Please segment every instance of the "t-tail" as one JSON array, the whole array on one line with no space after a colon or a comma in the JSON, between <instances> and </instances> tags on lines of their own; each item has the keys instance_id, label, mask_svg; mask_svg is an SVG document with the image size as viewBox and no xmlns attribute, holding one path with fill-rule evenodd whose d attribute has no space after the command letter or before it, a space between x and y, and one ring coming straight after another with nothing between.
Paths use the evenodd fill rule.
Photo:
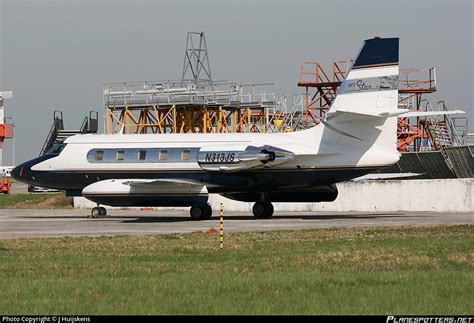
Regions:
<instances>
[{"instance_id":1,"label":"t-tail","mask_svg":"<svg viewBox=\"0 0 474 323\"><path fill-rule=\"evenodd\" d=\"M398 162L399 154L396 147L397 116L400 111L398 107L399 46L399 38L374 38L365 41L354 62L344 79L320 129L322 130L319 150L321 154L339 154L344 163L349 165L382 167Z\"/></svg>"}]
</instances>

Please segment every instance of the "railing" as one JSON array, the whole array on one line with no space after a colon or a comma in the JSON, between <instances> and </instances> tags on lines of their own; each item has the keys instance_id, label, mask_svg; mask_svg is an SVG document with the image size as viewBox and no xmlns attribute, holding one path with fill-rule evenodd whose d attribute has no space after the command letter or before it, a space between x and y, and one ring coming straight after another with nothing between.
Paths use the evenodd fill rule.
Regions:
<instances>
[{"instance_id":1,"label":"railing","mask_svg":"<svg viewBox=\"0 0 474 323\"><path fill-rule=\"evenodd\" d=\"M438 135L433 133L434 129L433 126L440 128L436 122L436 118L432 116L427 116L425 123L426 129L433 142L432 143L436 149L440 151L450 169L454 172L454 166L452 161L447 153L445 149L446 147L445 142L443 142L443 138L434 138ZM443 121L446 126L447 134L450 138L452 142L455 146L457 142L455 142L457 134L452 132L452 131L456 129L450 127L446 121L451 119L450 117L445 115ZM427 102L426 107L426 111L434 111L429 101L425 101ZM442 102L444 111L448 111L445 106L443 100L438 103L438 109L441 102ZM438 141L441 140L441 142Z\"/></svg>"},{"instance_id":2,"label":"railing","mask_svg":"<svg viewBox=\"0 0 474 323\"><path fill-rule=\"evenodd\" d=\"M466 132L463 136L463 144L468 145L474 145L474 132L472 133Z\"/></svg>"},{"instance_id":3,"label":"railing","mask_svg":"<svg viewBox=\"0 0 474 323\"><path fill-rule=\"evenodd\" d=\"M335 82L330 79L321 66L318 62L303 62L300 68L298 79L298 86L312 86L323 83L330 83Z\"/></svg>"},{"instance_id":4,"label":"railing","mask_svg":"<svg viewBox=\"0 0 474 323\"><path fill-rule=\"evenodd\" d=\"M446 124L451 135L452 141L453 139L453 144L456 146L462 145L463 143L462 137L459 135L454 124L453 119L450 115L444 115L444 121ZM438 101L438 110L441 111L449 111L447 107L446 106L444 101ZM441 110L440 108L441 105Z\"/></svg>"},{"instance_id":5,"label":"railing","mask_svg":"<svg viewBox=\"0 0 474 323\"><path fill-rule=\"evenodd\" d=\"M57 129L54 123L53 124L43 145L40 151L40 156L44 154L50 148L54 142L57 136Z\"/></svg>"},{"instance_id":6,"label":"railing","mask_svg":"<svg viewBox=\"0 0 474 323\"><path fill-rule=\"evenodd\" d=\"M349 59L350 60L340 61L336 62L335 60L333 63L333 81L336 82L341 82L343 81L353 62L353 60ZM345 65L342 68L341 65Z\"/></svg>"},{"instance_id":7,"label":"railing","mask_svg":"<svg viewBox=\"0 0 474 323\"><path fill-rule=\"evenodd\" d=\"M428 68L400 68L399 73L399 91L407 93L431 93L436 91L436 72L434 67L430 67Z\"/></svg>"},{"instance_id":8,"label":"railing","mask_svg":"<svg viewBox=\"0 0 474 323\"><path fill-rule=\"evenodd\" d=\"M42 155L51 148L55 141L57 136L58 130L63 130L64 128L63 118L62 113L61 111L54 111L53 116L53 122L52 126L49 131L46 139L40 151L40 156Z\"/></svg>"},{"instance_id":9,"label":"railing","mask_svg":"<svg viewBox=\"0 0 474 323\"><path fill-rule=\"evenodd\" d=\"M236 83L222 82L205 82L201 83L174 81L147 81L143 82L111 83L104 84L103 89L104 106L109 107L141 106L183 104L229 105L236 104L244 104L267 105L271 106L275 104L281 96L274 91L269 90L269 87L275 87L275 83L253 84L249 84L241 85Z\"/></svg>"},{"instance_id":10,"label":"railing","mask_svg":"<svg viewBox=\"0 0 474 323\"><path fill-rule=\"evenodd\" d=\"M299 94L297 95L293 95L290 102L288 102L288 98L284 97L280 100L276 107L271 110L271 117L269 120L269 124L274 124L274 128L270 128L270 131L279 132L286 132L291 131L302 130L306 128L304 120L306 107L305 106L305 99L303 94Z\"/></svg>"}]
</instances>

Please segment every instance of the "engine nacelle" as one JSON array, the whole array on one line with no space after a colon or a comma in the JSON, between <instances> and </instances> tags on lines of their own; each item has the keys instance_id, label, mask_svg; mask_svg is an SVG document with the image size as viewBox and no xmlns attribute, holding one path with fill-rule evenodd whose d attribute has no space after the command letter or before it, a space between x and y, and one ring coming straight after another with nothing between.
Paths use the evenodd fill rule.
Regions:
<instances>
[{"instance_id":1,"label":"engine nacelle","mask_svg":"<svg viewBox=\"0 0 474 323\"><path fill-rule=\"evenodd\" d=\"M333 202L337 197L339 193L335 184L327 186L316 187L304 190L282 191L275 191L265 192L265 199L271 202ZM247 202L253 202L261 200L262 196L261 192L250 192L246 193L240 193L222 194L226 197L235 200Z\"/></svg>"},{"instance_id":2,"label":"engine nacelle","mask_svg":"<svg viewBox=\"0 0 474 323\"><path fill-rule=\"evenodd\" d=\"M229 145L223 146L218 145L214 146L209 146L201 148L199 151L197 160L200 167L204 170L208 171L231 172L239 171L261 167L267 167L277 165L294 159L295 155L292 153L279 148L266 145L261 147L242 145Z\"/></svg>"}]
</instances>

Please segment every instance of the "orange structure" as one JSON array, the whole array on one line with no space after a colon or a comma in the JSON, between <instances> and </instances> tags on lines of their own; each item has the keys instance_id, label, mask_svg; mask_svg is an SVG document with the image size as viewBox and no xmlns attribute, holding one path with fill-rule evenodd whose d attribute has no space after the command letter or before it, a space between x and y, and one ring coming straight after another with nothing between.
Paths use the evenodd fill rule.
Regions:
<instances>
[{"instance_id":1,"label":"orange structure","mask_svg":"<svg viewBox=\"0 0 474 323\"><path fill-rule=\"evenodd\" d=\"M9 139L13 138L13 125L11 124L0 124L0 149L2 149L3 145L5 139ZM2 182L0 186L0 189L3 194L9 194L11 185L8 177L2 177Z\"/></svg>"},{"instance_id":2,"label":"orange structure","mask_svg":"<svg viewBox=\"0 0 474 323\"><path fill-rule=\"evenodd\" d=\"M13 125L11 124L0 124L0 147L2 147L5 139L9 139L13 138Z\"/></svg>"},{"instance_id":3,"label":"orange structure","mask_svg":"<svg viewBox=\"0 0 474 323\"><path fill-rule=\"evenodd\" d=\"M327 110L330 106L336 95L337 91L343 80L352 62L350 59L346 61L333 61L331 73L325 71L318 62L304 62L301 66L298 79L298 86L305 88L305 113L306 127L309 127L320 122L324 117ZM400 108L408 109L414 111L425 111L431 109L429 102L424 99L423 96L436 91L435 68L406 69L400 69L399 86L399 104ZM417 151L421 149L423 140L429 138L427 127L431 126L420 118L399 118L398 122L397 143L397 147L399 151L407 151L410 149Z\"/></svg>"},{"instance_id":4,"label":"orange structure","mask_svg":"<svg viewBox=\"0 0 474 323\"><path fill-rule=\"evenodd\" d=\"M426 111L431 109L429 102L422 97L426 94L434 93L436 89L435 69L432 67L431 68L405 69L400 69L399 88L399 107L406 108L415 111ZM408 151L411 144L414 151L420 151L422 148L422 140L427 139L430 125L425 123L421 118L398 118L397 147L399 151Z\"/></svg>"},{"instance_id":5,"label":"orange structure","mask_svg":"<svg viewBox=\"0 0 474 323\"><path fill-rule=\"evenodd\" d=\"M12 98L14 92L8 91L6 92L0 92L0 167L2 164L2 152L3 144L5 139L13 138L13 124L10 123L6 123L4 116L4 99ZM3 173L2 183L0 185L0 189L2 193L6 194L10 194L10 187L9 178ZM12 118L7 118L10 119Z\"/></svg>"},{"instance_id":6,"label":"orange structure","mask_svg":"<svg viewBox=\"0 0 474 323\"><path fill-rule=\"evenodd\" d=\"M10 192L10 187L11 185L9 181L9 178L5 177L3 177L1 186L0 188L2 193L5 194L9 194Z\"/></svg>"},{"instance_id":7,"label":"orange structure","mask_svg":"<svg viewBox=\"0 0 474 323\"><path fill-rule=\"evenodd\" d=\"M306 110L305 114L306 122L306 127L310 127L310 123L318 124L324 117L325 112L330 106L336 95L337 90L345 76L352 60L347 61L333 62L331 77L330 78L318 62L304 62L301 66L299 75L298 86L305 87L305 96ZM343 66L340 64L346 64Z\"/></svg>"}]
</instances>

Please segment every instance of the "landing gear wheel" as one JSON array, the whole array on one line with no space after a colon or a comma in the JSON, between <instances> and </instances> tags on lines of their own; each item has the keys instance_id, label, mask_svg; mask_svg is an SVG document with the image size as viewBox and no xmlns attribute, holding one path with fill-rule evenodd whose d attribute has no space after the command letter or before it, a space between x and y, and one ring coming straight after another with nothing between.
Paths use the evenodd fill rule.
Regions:
<instances>
[{"instance_id":1,"label":"landing gear wheel","mask_svg":"<svg viewBox=\"0 0 474 323\"><path fill-rule=\"evenodd\" d=\"M100 208L98 207L94 207L93 209L92 207L91 213L91 217L94 218L98 218L100 215Z\"/></svg>"},{"instance_id":2,"label":"landing gear wheel","mask_svg":"<svg viewBox=\"0 0 474 323\"><path fill-rule=\"evenodd\" d=\"M210 205L208 204L205 205L201 207L203 214L202 219L207 219L205 220L211 219L212 215L212 209Z\"/></svg>"},{"instance_id":3,"label":"landing gear wheel","mask_svg":"<svg viewBox=\"0 0 474 323\"><path fill-rule=\"evenodd\" d=\"M107 210L103 207L99 207L99 215L103 217L107 216Z\"/></svg>"},{"instance_id":4,"label":"landing gear wheel","mask_svg":"<svg viewBox=\"0 0 474 323\"><path fill-rule=\"evenodd\" d=\"M260 219L268 219L272 217L274 209L272 203L267 201L259 201L254 204L252 210L255 217L255 218Z\"/></svg>"},{"instance_id":5,"label":"landing gear wheel","mask_svg":"<svg viewBox=\"0 0 474 323\"><path fill-rule=\"evenodd\" d=\"M203 209L201 207L197 206L192 206L190 210L190 215L192 220L201 220L203 215Z\"/></svg>"},{"instance_id":6,"label":"landing gear wheel","mask_svg":"<svg viewBox=\"0 0 474 323\"><path fill-rule=\"evenodd\" d=\"M211 206L207 204L208 205L200 206L192 206L190 210L191 219L194 220L207 220L211 218L212 214L212 210Z\"/></svg>"}]
</instances>

